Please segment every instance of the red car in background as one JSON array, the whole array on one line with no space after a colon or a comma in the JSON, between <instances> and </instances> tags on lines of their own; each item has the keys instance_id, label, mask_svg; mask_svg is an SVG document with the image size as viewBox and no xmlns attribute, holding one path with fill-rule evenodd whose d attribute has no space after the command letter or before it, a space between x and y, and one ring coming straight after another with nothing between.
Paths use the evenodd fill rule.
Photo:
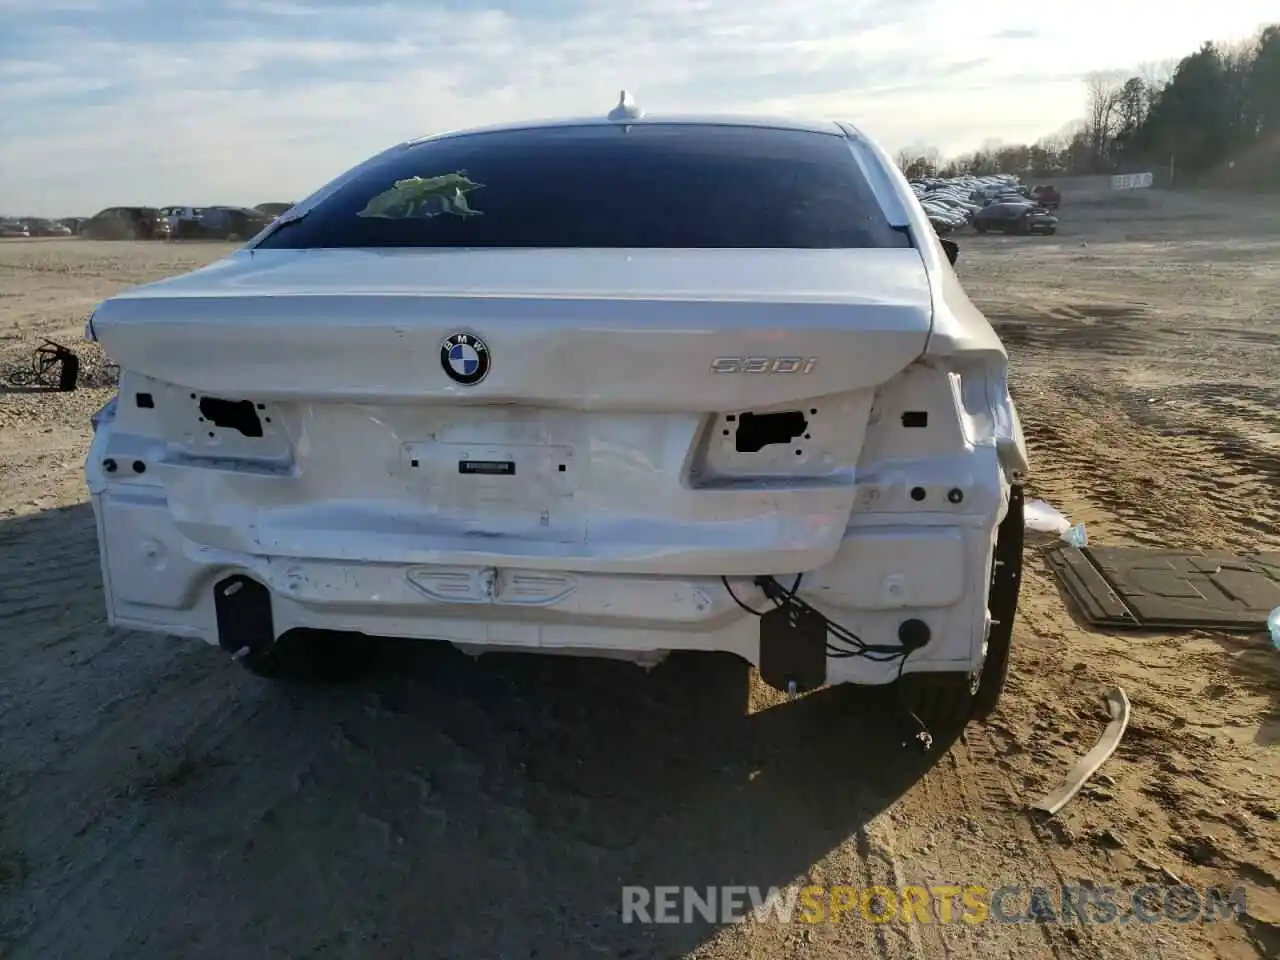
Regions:
<instances>
[{"instance_id":1,"label":"red car in background","mask_svg":"<svg viewBox=\"0 0 1280 960\"><path fill-rule=\"evenodd\" d=\"M1061 202L1061 194L1055 186L1051 185L1041 185L1035 187L1032 191L1031 196L1039 205L1047 209L1058 209Z\"/></svg>"}]
</instances>

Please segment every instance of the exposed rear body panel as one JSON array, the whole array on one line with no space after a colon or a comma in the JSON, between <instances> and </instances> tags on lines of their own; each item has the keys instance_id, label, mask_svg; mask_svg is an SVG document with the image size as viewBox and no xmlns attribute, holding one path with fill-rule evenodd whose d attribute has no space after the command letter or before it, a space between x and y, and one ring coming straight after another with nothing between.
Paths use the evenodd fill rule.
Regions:
<instances>
[{"instance_id":1,"label":"exposed rear body panel","mask_svg":"<svg viewBox=\"0 0 1280 960\"><path fill-rule=\"evenodd\" d=\"M115 359L149 383L154 418L156 469L178 528L196 545L298 558L490 564L672 575L708 571L743 574L817 568L835 555L853 504L855 473L875 387L918 358L927 340L930 311L926 275L915 250L764 253L720 251L559 251L462 253L333 251L245 254L199 273L145 288L111 302L94 317L95 333ZM441 363L441 341L463 329L484 338L493 370L474 387L455 384ZM254 404L257 429L247 431L206 408L210 399ZM794 427L758 448L748 433L771 412L797 416ZM778 373L748 362L779 358L795 362ZM483 283L485 297L463 294Z\"/></svg>"},{"instance_id":2,"label":"exposed rear body panel","mask_svg":"<svg viewBox=\"0 0 1280 960\"><path fill-rule=\"evenodd\" d=\"M585 152L569 174L550 184L502 150L485 169L483 137L441 141L447 165L415 172L412 144L379 158L300 204L250 247L198 272L132 290L101 305L90 328L123 371L118 404L100 418L86 470L99 524L108 610L114 624L227 642L213 596L240 575L270 614L267 642L296 626L450 640L460 645L642 653L681 649L727 650L759 663L760 621L742 607L767 608L754 577L804 575L801 596L869 643L894 645L906 623L933 636L905 670L970 671L982 664L989 621L986 603L996 531L1025 458L998 340L961 291L905 181L847 127L770 129L755 155L750 129L707 135L721 167L699 165L695 128L595 131L569 126L540 143L537 128L521 132L537 161L560 173L566 146ZM642 201L590 182L592 150L670 160L683 176ZM896 662L831 657L830 681L888 682ZM446 180L463 188L399 202L396 189L424 190ZM647 165L631 169L635 191L652 189ZM395 188L386 192L379 163L396 165ZM718 169L739 179L722 190Z\"/></svg>"}]
</instances>

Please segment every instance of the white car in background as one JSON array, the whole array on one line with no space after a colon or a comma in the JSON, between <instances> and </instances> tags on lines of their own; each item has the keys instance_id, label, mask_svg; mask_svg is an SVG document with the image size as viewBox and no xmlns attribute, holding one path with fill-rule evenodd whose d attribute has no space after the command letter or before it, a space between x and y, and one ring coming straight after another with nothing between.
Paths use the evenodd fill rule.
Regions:
<instances>
[{"instance_id":1,"label":"white car in background","mask_svg":"<svg viewBox=\"0 0 1280 960\"><path fill-rule=\"evenodd\" d=\"M772 686L795 694L827 684L887 684L901 678L918 717L959 723L993 707L1004 682L1021 565L1025 445L1006 383L1007 353L952 271L956 245L937 238L908 184L881 148L847 123L691 116L647 117L626 98L606 117L490 128L407 141L371 158L301 202L248 245L204 269L121 293L99 306L86 331L122 366L118 397L99 414L86 470L98 523L107 608L113 625L217 643L253 672L274 677L295 663L280 637L345 669L360 665L368 637L441 638L465 649L624 655L648 663L674 650L722 651L747 659Z\"/></svg>"}]
</instances>

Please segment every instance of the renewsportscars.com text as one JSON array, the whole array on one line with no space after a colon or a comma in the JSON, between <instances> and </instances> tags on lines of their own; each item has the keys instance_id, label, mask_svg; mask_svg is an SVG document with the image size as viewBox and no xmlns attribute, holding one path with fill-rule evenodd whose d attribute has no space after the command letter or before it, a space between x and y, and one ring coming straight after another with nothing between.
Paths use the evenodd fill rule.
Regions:
<instances>
[{"instance_id":1,"label":"renewsportscars.com text","mask_svg":"<svg viewBox=\"0 0 1280 960\"><path fill-rule=\"evenodd\" d=\"M748 886L708 887L624 887L622 891L622 920L626 923L735 923L748 921L813 924L860 920L876 923L1070 923L1089 924L1173 922L1183 924L1208 922L1242 916L1245 910L1245 888L1198 888L1186 885L1164 886L1151 884L1125 887L1106 885L1072 885L1052 887L1009 885L993 888L982 885L950 885L889 887L813 886L762 889Z\"/></svg>"}]
</instances>

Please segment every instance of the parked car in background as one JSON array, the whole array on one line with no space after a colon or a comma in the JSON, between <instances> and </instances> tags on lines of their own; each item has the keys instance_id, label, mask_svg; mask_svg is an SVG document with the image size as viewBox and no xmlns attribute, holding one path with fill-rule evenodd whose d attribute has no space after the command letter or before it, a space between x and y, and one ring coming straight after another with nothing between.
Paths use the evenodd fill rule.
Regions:
<instances>
[{"instance_id":1,"label":"parked car in background","mask_svg":"<svg viewBox=\"0 0 1280 960\"><path fill-rule=\"evenodd\" d=\"M111 207L101 211L81 224L78 232L80 236L89 239L112 240L145 240L160 239L168 234L167 225L157 208L143 207Z\"/></svg>"},{"instance_id":2,"label":"parked car in background","mask_svg":"<svg viewBox=\"0 0 1280 960\"><path fill-rule=\"evenodd\" d=\"M254 209L266 215L272 219L277 218L295 205L295 203L269 202L256 205Z\"/></svg>"},{"instance_id":3,"label":"parked car in background","mask_svg":"<svg viewBox=\"0 0 1280 960\"><path fill-rule=\"evenodd\" d=\"M1054 185L1037 185L1031 192L1031 196L1040 206L1054 211L1060 207L1062 197L1060 192Z\"/></svg>"},{"instance_id":4,"label":"parked car in background","mask_svg":"<svg viewBox=\"0 0 1280 960\"><path fill-rule=\"evenodd\" d=\"M273 216L256 209L216 205L207 207L173 206L162 207L160 212L174 238L184 240L246 240L258 233L273 220Z\"/></svg>"},{"instance_id":5,"label":"parked car in background","mask_svg":"<svg viewBox=\"0 0 1280 960\"><path fill-rule=\"evenodd\" d=\"M11 219L0 219L0 238L25 238L31 235L27 226L19 221Z\"/></svg>"},{"instance_id":6,"label":"parked car in background","mask_svg":"<svg viewBox=\"0 0 1280 960\"><path fill-rule=\"evenodd\" d=\"M161 208L160 212L168 227L169 235L172 239L203 239L203 232L200 221L202 208L186 206L167 206Z\"/></svg>"},{"instance_id":7,"label":"parked car in background","mask_svg":"<svg viewBox=\"0 0 1280 960\"><path fill-rule=\"evenodd\" d=\"M989 205L976 213L973 220L975 229L979 232L998 231L1021 234L1038 233L1053 234L1057 230L1058 218L1043 208L1028 202L997 202Z\"/></svg>"},{"instance_id":8,"label":"parked car in background","mask_svg":"<svg viewBox=\"0 0 1280 960\"><path fill-rule=\"evenodd\" d=\"M19 222L25 225L31 237L47 237L70 236L72 232L66 226L56 221L43 218L22 218Z\"/></svg>"},{"instance_id":9,"label":"parked car in background","mask_svg":"<svg viewBox=\"0 0 1280 960\"><path fill-rule=\"evenodd\" d=\"M202 234L205 238L232 241L247 240L259 233L273 221L274 217L252 208L225 206L210 206L202 209L199 220Z\"/></svg>"},{"instance_id":10,"label":"parked car in background","mask_svg":"<svg viewBox=\"0 0 1280 960\"><path fill-rule=\"evenodd\" d=\"M80 226L85 222L86 218L78 217L69 217L65 218L61 218L58 222L67 228L71 235L78 235Z\"/></svg>"}]
</instances>

